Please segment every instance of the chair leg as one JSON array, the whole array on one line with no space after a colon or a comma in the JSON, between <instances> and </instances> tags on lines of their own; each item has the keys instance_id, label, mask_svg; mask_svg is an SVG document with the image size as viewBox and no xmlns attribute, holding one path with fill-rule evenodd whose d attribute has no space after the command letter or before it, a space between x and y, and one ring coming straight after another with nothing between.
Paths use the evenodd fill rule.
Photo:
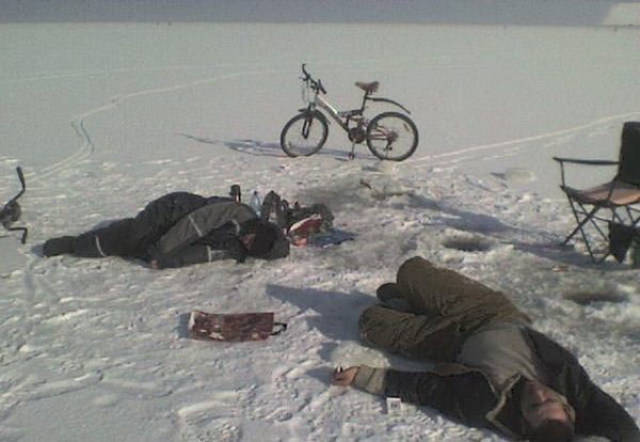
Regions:
<instances>
[{"instance_id":1,"label":"chair leg","mask_svg":"<svg viewBox=\"0 0 640 442\"><path fill-rule=\"evenodd\" d=\"M634 227L640 223L640 211L636 210L637 209L632 209L628 206L625 207L629 219L631 222L631 226ZM638 213L638 217L634 217L632 211Z\"/></svg>"},{"instance_id":2,"label":"chair leg","mask_svg":"<svg viewBox=\"0 0 640 442\"><path fill-rule=\"evenodd\" d=\"M600 227L595 221L596 218L594 214L594 216L589 218L589 220L595 229L601 236L606 242L608 240L608 236L603 231ZM616 216L616 214L614 210L610 210L612 211L611 222Z\"/></svg>"},{"instance_id":3,"label":"chair leg","mask_svg":"<svg viewBox=\"0 0 640 442\"><path fill-rule=\"evenodd\" d=\"M603 207L595 206L588 212L584 206L584 205L569 198L571 208L577 223L577 225L565 239L562 244L564 247L579 231L584 242L592 262L597 263L604 261L610 254L608 248L603 257L597 258L595 253L591 245L590 239L584 229L585 225L590 222L605 241L607 240L607 235L602 230L595 220L595 214ZM580 214L584 216L581 220ZM579 207L579 209L576 208L576 203Z\"/></svg>"},{"instance_id":4,"label":"chair leg","mask_svg":"<svg viewBox=\"0 0 640 442\"><path fill-rule=\"evenodd\" d=\"M566 246L575 236L579 231L591 259L595 263L600 263L606 260L611 254L609 243L610 239L599 223L612 222L635 227L640 225L640 210L628 206L624 206L625 212L618 213L616 209L622 209L622 207L605 206L594 206L588 211L580 201L572 199L567 195L577 225L565 239L561 245ZM596 231L607 245L606 249L602 250L594 250L591 242L597 240ZM597 213L600 209L606 209L611 211L610 216L598 216ZM590 229L586 229L587 223L591 223L595 232Z\"/></svg>"},{"instance_id":5,"label":"chair leg","mask_svg":"<svg viewBox=\"0 0 640 442\"><path fill-rule=\"evenodd\" d=\"M587 237L583 229L581 227L580 231L582 235L584 241L589 254L593 262L597 262L595 256L588 238Z\"/></svg>"},{"instance_id":6,"label":"chair leg","mask_svg":"<svg viewBox=\"0 0 640 442\"><path fill-rule=\"evenodd\" d=\"M567 236L562 244L563 246L567 244L578 231L582 231L583 225L590 221L592 217L600 207L594 207L587 215L587 212L581 204L580 206L585 216L581 221L579 217L573 201L569 198L570 205L572 209L575 219L578 224L574 230Z\"/></svg>"}]
</instances>

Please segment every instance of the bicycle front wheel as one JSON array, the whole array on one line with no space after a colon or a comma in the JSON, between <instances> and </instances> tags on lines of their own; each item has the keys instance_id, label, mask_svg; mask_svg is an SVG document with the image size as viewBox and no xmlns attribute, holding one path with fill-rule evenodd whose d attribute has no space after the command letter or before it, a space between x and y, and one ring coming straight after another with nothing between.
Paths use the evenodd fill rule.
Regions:
<instances>
[{"instance_id":1,"label":"bicycle front wheel","mask_svg":"<svg viewBox=\"0 0 640 442\"><path fill-rule=\"evenodd\" d=\"M328 125L325 117L318 111L312 112L302 112L294 117L286 123L281 133L280 141L282 150L290 157L305 156L309 156L319 151L326 141L328 134Z\"/></svg>"},{"instance_id":2,"label":"bicycle front wheel","mask_svg":"<svg viewBox=\"0 0 640 442\"><path fill-rule=\"evenodd\" d=\"M375 156L383 160L401 161L412 155L416 150L418 143L418 132L416 126L410 118L403 114L396 112L385 112L374 117L367 126L366 139L368 147Z\"/></svg>"}]
</instances>

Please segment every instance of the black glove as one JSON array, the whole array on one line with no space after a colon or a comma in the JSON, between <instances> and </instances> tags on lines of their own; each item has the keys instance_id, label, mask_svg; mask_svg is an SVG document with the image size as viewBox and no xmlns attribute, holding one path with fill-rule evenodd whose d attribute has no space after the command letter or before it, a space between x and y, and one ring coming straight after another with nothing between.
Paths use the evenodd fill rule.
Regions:
<instances>
[{"instance_id":1,"label":"black glove","mask_svg":"<svg viewBox=\"0 0 640 442\"><path fill-rule=\"evenodd\" d=\"M240 239L236 237L225 239L224 244L224 248L228 253L230 257L234 259L238 263L242 263L246 260L247 254L246 248Z\"/></svg>"}]
</instances>

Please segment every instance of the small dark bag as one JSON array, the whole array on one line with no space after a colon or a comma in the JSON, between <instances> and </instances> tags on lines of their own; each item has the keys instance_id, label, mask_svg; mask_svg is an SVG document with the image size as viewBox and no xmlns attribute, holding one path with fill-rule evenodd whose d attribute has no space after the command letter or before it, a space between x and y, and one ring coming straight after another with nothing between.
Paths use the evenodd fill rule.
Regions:
<instances>
[{"instance_id":1,"label":"small dark bag","mask_svg":"<svg viewBox=\"0 0 640 442\"><path fill-rule=\"evenodd\" d=\"M628 226L613 222L609 222L609 248L610 252L618 262L622 263L625 259L628 250L632 243L634 236L640 235L640 231L632 226Z\"/></svg>"}]
</instances>

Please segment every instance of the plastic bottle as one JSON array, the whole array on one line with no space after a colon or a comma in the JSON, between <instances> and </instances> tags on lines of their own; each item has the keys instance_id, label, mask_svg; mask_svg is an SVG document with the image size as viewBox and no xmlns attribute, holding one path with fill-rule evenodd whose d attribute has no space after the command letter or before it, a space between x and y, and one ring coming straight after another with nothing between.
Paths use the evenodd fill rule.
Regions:
<instances>
[{"instance_id":1,"label":"plastic bottle","mask_svg":"<svg viewBox=\"0 0 640 442\"><path fill-rule=\"evenodd\" d=\"M230 197L234 199L236 202L240 203L241 201L241 192L239 184L235 184L230 187Z\"/></svg>"},{"instance_id":2,"label":"plastic bottle","mask_svg":"<svg viewBox=\"0 0 640 442\"><path fill-rule=\"evenodd\" d=\"M262 206L261 200L258 194L257 190L254 190L250 202L250 206L256 213L259 217L261 214L261 204Z\"/></svg>"}]
</instances>

